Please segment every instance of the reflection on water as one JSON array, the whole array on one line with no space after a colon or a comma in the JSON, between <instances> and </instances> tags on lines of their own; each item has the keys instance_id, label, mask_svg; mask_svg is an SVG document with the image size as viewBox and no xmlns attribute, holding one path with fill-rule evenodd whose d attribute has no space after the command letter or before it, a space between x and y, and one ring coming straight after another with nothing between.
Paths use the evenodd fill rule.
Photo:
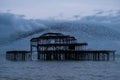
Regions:
<instances>
[{"instance_id":1,"label":"reflection on water","mask_svg":"<svg viewBox=\"0 0 120 80\"><path fill-rule=\"evenodd\" d=\"M4 56L2 54L0 57L0 80L119 80L120 78L119 73L120 75L120 60L118 57L116 61L104 61L106 62L100 61L38 61L16 62L6 61Z\"/></svg>"}]
</instances>

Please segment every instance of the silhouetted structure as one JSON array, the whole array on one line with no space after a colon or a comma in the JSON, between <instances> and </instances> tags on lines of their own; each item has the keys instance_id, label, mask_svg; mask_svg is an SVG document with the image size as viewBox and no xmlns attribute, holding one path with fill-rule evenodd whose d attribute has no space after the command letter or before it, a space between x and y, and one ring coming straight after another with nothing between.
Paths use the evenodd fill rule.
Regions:
<instances>
[{"instance_id":1,"label":"silhouetted structure","mask_svg":"<svg viewBox=\"0 0 120 80\"><path fill-rule=\"evenodd\" d=\"M38 60L90 60L101 61L105 60L103 61L114 60L115 58L115 51L109 50L87 50L86 47L88 44L86 43L78 43L76 39L75 38L75 37L67 35L64 35L60 33L46 33L42 35L41 36L36 38L32 38L30 41L30 49L31 53L36 52L37 52L38 56L37 57Z\"/></svg>"},{"instance_id":2,"label":"silhouetted structure","mask_svg":"<svg viewBox=\"0 0 120 80\"><path fill-rule=\"evenodd\" d=\"M31 53L28 51L7 51L6 54L6 58L7 60L18 61L22 61L31 60Z\"/></svg>"}]
</instances>

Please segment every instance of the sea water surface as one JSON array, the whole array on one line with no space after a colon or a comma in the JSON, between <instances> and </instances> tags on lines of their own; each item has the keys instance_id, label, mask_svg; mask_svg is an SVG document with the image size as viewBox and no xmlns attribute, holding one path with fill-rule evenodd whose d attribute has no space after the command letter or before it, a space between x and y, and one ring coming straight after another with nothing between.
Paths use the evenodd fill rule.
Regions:
<instances>
[{"instance_id":1,"label":"sea water surface","mask_svg":"<svg viewBox=\"0 0 120 80\"><path fill-rule=\"evenodd\" d=\"M12 61L8 61L5 59L5 55L0 55L0 80L120 80L120 57L117 57L115 61L28 61L24 62L20 61L16 62Z\"/></svg>"}]
</instances>

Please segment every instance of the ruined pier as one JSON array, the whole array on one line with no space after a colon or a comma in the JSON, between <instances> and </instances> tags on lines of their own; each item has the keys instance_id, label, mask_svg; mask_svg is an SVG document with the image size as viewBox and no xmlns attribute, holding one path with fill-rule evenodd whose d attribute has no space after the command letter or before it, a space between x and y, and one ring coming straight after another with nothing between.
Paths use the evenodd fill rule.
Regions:
<instances>
[{"instance_id":1,"label":"ruined pier","mask_svg":"<svg viewBox=\"0 0 120 80\"><path fill-rule=\"evenodd\" d=\"M104 61L115 60L115 51L113 50L87 50L86 47L88 44L86 43L78 43L76 38L72 36L66 35L64 35L60 33L46 33L36 38L32 38L30 41L30 50L31 54L34 54L34 52L37 52L37 59L40 60L45 60L43 61L51 60L49 61L55 60L60 61L73 60L77 60L86 61L84 60L91 61Z\"/></svg>"}]
</instances>

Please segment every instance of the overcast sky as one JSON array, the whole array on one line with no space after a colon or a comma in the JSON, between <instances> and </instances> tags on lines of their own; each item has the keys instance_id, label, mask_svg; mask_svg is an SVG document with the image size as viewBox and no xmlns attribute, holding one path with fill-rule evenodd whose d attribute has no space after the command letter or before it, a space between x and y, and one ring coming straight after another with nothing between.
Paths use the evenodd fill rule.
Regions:
<instances>
[{"instance_id":1,"label":"overcast sky","mask_svg":"<svg viewBox=\"0 0 120 80\"><path fill-rule=\"evenodd\" d=\"M90 36L94 35L97 30L97 28L93 29L92 26L96 25L99 26L104 26L117 30L119 33L120 31L120 0L0 0L0 45L4 44L5 43L18 40L32 35L35 34L46 31L55 31L59 32L60 31L69 32L70 30L74 32L73 33L78 35L80 30L82 31L81 28L81 24L83 23L86 25L84 26L89 26L89 28L85 30L87 35L88 34L87 31L88 30L94 29L92 31L88 31L91 32L95 33L90 35ZM68 27L64 26L60 26L58 22L59 22L59 19L61 19L65 25L69 25ZM73 24L71 20L74 20L74 25L71 25L71 23ZM64 23L64 18L67 21L68 22ZM103 35L104 31L103 33L99 33L102 35ZM56 24L58 26L53 26ZM109 34L106 35L110 36ZM27 16L25 17L22 16ZM78 28L77 26L78 24Z\"/></svg>"},{"instance_id":2,"label":"overcast sky","mask_svg":"<svg viewBox=\"0 0 120 80\"><path fill-rule=\"evenodd\" d=\"M28 18L35 18L44 19L57 17L60 18L58 17L65 18L69 18L74 15L86 15L90 14L94 11L101 10L105 11L114 10L119 10L120 8L120 0L0 0L0 12L8 12L6 11L16 14L20 14L24 15Z\"/></svg>"}]
</instances>

